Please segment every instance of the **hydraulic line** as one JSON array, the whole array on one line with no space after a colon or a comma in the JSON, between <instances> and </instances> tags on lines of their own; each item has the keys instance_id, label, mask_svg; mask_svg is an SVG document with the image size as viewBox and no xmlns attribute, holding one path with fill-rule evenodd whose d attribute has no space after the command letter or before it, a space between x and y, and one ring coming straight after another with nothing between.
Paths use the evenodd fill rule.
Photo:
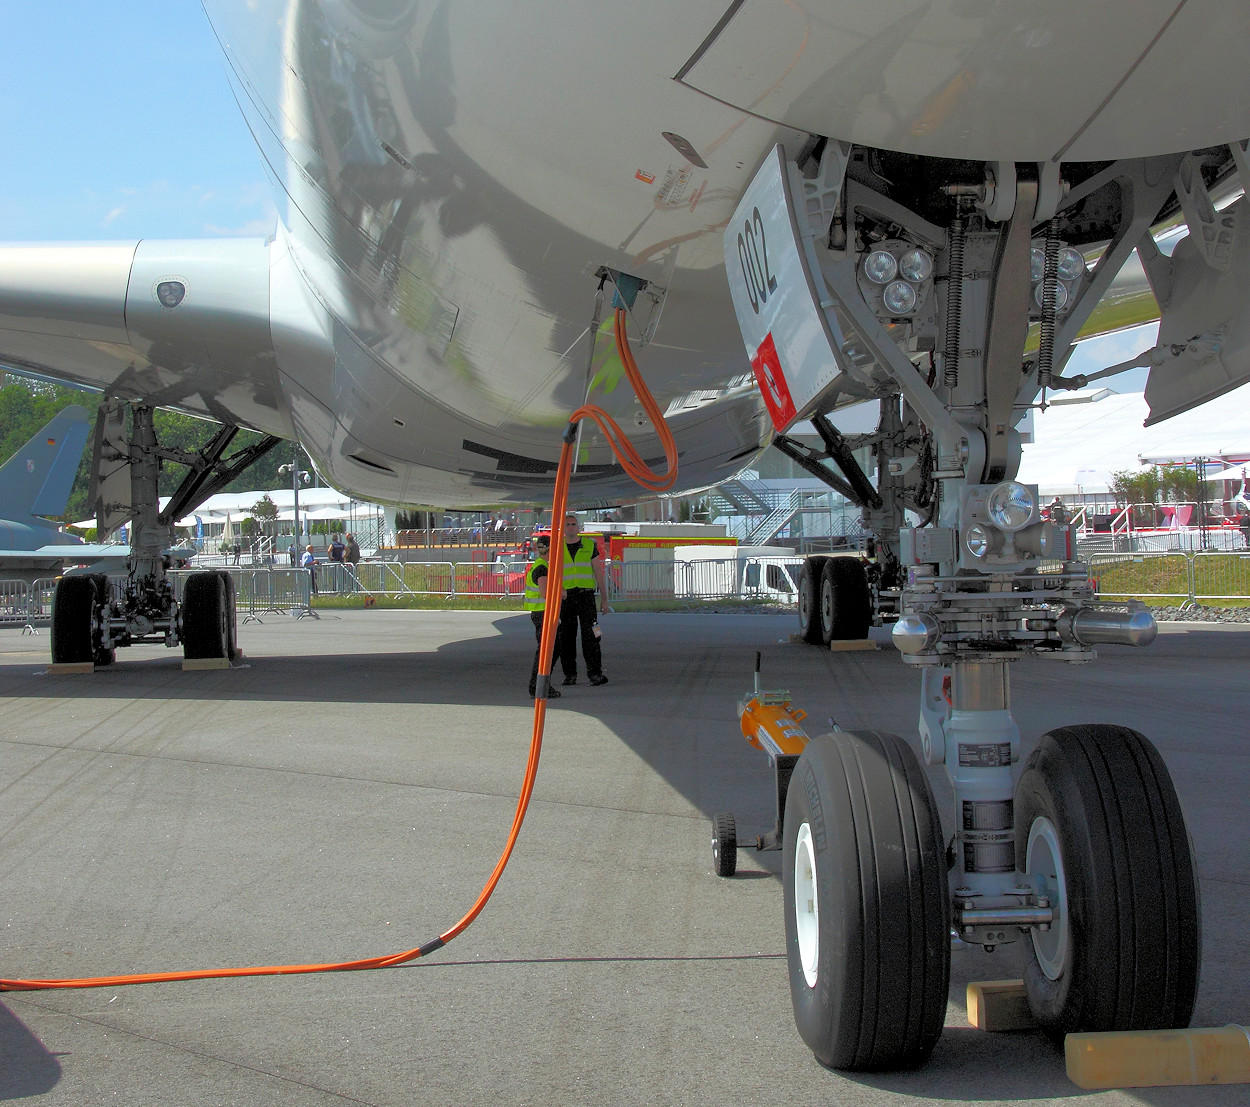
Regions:
<instances>
[{"instance_id":1,"label":"hydraulic line","mask_svg":"<svg viewBox=\"0 0 1250 1107\"><path fill-rule=\"evenodd\" d=\"M64 979L0 979L0 992L124 986L134 984L274 975L290 975L386 968L407 963L438 950L469 927L485 907L503 873L517 841L533 791L541 749L545 720L546 702L558 616L563 567L563 557L550 558L540 648L540 672L537 680L531 743L522 786L507 841L495 867L469 911L449 929L421 945L399 953L342 962L196 970ZM567 504L577 426L584 417L596 421L626 472L639 484L653 492L665 492L675 483L678 473L676 445L663 415L643 380L629 346L624 308L615 310L615 342L630 381L658 433L664 451L666 470L660 474L649 467L612 417L594 405L584 404L572 414L563 439L552 505L552 523L563 518Z\"/></svg>"}]
</instances>

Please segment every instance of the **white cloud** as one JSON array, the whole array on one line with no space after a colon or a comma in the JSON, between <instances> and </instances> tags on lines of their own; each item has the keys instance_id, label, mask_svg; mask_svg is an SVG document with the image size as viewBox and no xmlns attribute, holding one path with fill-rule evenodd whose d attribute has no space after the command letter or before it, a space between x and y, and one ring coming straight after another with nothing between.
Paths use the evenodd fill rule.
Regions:
<instances>
[{"instance_id":1,"label":"white cloud","mask_svg":"<svg viewBox=\"0 0 1250 1107\"><path fill-rule=\"evenodd\" d=\"M110 226L115 220L124 214L126 209L122 205L112 209L104 218L102 225L106 227Z\"/></svg>"}]
</instances>

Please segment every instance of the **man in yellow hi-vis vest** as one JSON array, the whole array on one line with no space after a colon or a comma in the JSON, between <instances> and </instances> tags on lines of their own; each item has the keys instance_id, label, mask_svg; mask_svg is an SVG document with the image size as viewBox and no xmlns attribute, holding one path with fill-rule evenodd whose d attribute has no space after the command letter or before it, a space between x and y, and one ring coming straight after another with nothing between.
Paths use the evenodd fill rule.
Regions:
<instances>
[{"instance_id":1,"label":"man in yellow hi-vis vest","mask_svg":"<svg viewBox=\"0 0 1250 1107\"><path fill-rule=\"evenodd\" d=\"M565 516L563 528L564 561L563 566L563 584L566 591L561 610L559 653L565 686L577 684L577 641L579 628L589 683L598 687L609 682L603 672L597 611L607 614L608 603L604 564L595 539L591 536L581 536L577 515L570 513ZM596 588L600 598L597 608L595 599Z\"/></svg>"},{"instance_id":2,"label":"man in yellow hi-vis vest","mask_svg":"<svg viewBox=\"0 0 1250 1107\"><path fill-rule=\"evenodd\" d=\"M539 536L535 541L536 557L525 573L525 607L529 612L535 630L536 644L528 694L533 697L536 691L540 657L541 641L548 573L549 537ZM548 684L546 698L560 698L561 692ZM559 636L558 631L552 651L552 669L559 649Z\"/></svg>"}]
</instances>

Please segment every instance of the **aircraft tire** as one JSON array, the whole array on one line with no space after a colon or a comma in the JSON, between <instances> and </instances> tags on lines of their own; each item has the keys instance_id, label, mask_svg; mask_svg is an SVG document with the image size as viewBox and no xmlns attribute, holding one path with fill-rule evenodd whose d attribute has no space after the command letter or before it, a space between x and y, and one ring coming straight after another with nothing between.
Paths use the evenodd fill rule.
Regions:
<instances>
[{"instance_id":1,"label":"aircraft tire","mask_svg":"<svg viewBox=\"0 0 1250 1107\"><path fill-rule=\"evenodd\" d=\"M821 639L825 644L835 641L861 640L866 638L871 624L871 600L867 577L863 565L853 557L831 557L826 559L821 573L819 607Z\"/></svg>"},{"instance_id":2,"label":"aircraft tire","mask_svg":"<svg viewBox=\"0 0 1250 1107\"><path fill-rule=\"evenodd\" d=\"M787 961L796 1026L818 1061L831 1068L869 1071L911 1068L923 1063L933 1050L945 1021L950 970L949 901L940 822L928 781L914 752L902 739L887 733L839 731L812 739L796 765L785 805L782 870Z\"/></svg>"},{"instance_id":3,"label":"aircraft tire","mask_svg":"<svg viewBox=\"0 0 1250 1107\"><path fill-rule=\"evenodd\" d=\"M219 572L207 570L187 576L182 604L182 636L185 659L227 658L230 646L230 630L227 624L230 608L227 596L227 588Z\"/></svg>"},{"instance_id":4,"label":"aircraft tire","mask_svg":"<svg viewBox=\"0 0 1250 1107\"><path fill-rule=\"evenodd\" d=\"M820 602L822 571L822 559L808 557L804 559L799 575L797 602L800 626L800 634L803 640L810 644L822 644L822 627L820 615Z\"/></svg>"},{"instance_id":5,"label":"aircraft tire","mask_svg":"<svg viewBox=\"0 0 1250 1107\"><path fill-rule=\"evenodd\" d=\"M105 579L98 574L65 576L57 583L53 599L51 619L51 661L55 664L95 662L100 651L96 620L101 583Z\"/></svg>"},{"instance_id":6,"label":"aircraft tire","mask_svg":"<svg viewBox=\"0 0 1250 1107\"><path fill-rule=\"evenodd\" d=\"M737 847L736 822L732 813L716 813L713 820L712 848L715 873L721 877L733 877L736 871Z\"/></svg>"},{"instance_id":7,"label":"aircraft tire","mask_svg":"<svg viewBox=\"0 0 1250 1107\"><path fill-rule=\"evenodd\" d=\"M227 608L226 617L227 639L228 651L226 655L231 661L238 656L237 639L237 598L235 582L233 576L226 570L218 570L218 575L222 578L225 590Z\"/></svg>"},{"instance_id":8,"label":"aircraft tire","mask_svg":"<svg viewBox=\"0 0 1250 1107\"><path fill-rule=\"evenodd\" d=\"M1184 816L1168 771L1154 746L1138 732L1119 726L1101 724L1062 727L1043 735L1020 776L1014 797L1018 871L1044 873L1060 915L1047 932L1033 928L1024 982L1034 1019L1057 1041L1068 1033L1182 1028L1189 1025L1197 993L1201 955L1201 907L1196 868Z\"/></svg>"}]
</instances>

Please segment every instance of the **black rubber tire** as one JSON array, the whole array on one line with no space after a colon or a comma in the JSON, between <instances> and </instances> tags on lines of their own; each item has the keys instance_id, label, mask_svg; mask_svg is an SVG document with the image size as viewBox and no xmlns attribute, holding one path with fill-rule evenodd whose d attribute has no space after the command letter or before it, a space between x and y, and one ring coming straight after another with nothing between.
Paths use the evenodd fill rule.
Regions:
<instances>
[{"instance_id":1,"label":"black rubber tire","mask_svg":"<svg viewBox=\"0 0 1250 1107\"><path fill-rule=\"evenodd\" d=\"M97 607L100 601L100 584L103 578L96 574L64 576L57 583L52 603L51 626L51 661L56 664L95 662L100 639L97 627Z\"/></svg>"},{"instance_id":2,"label":"black rubber tire","mask_svg":"<svg viewBox=\"0 0 1250 1107\"><path fill-rule=\"evenodd\" d=\"M714 870L719 877L733 877L736 871L737 847L736 822L732 814L722 812L714 815L713 822L712 850L713 854Z\"/></svg>"},{"instance_id":3,"label":"black rubber tire","mask_svg":"<svg viewBox=\"0 0 1250 1107\"><path fill-rule=\"evenodd\" d=\"M798 586L797 603L801 638L809 644L822 644L822 632L820 614L820 595L823 559L807 557L804 561L800 571Z\"/></svg>"},{"instance_id":4,"label":"black rubber tire","mask_svg":"<svg viewBox=\"0 0 1250 1107\"><path fill-rule=\"evenodd\" d=\"M1038 1023L1056 1040L1068 1033L1184 1028L1189 1025L1197 993L1201 958L1201 907L1196 868L1183 813L1166 766L1152 744L1142 734L1124 727L1100 724L1062 727L1043 735L1022 771L1015 793L1017 867L1024 873L1031 830L1044 835L1048 818L1064 869L1063 894L1067 909L1066 938L1054 938L1047 932L1034 932L1024 976L1030 1007ZM1050 964L1052 976L1042 969L1042 959Z\"/></svg>"},{"instance_id":5,"label":"black rubber tire","mask_svg":"<svg viewBox=\"0 0 1250 1107\"><path fill-rule=\"evenodd\" d=\"M826 644L835 641L861 640L866 638L871 624L871 600L867 576L863 565L854 557L832 557L826 559L821 576L819 611L820 617L821 640Z\"/></svg>"},{"instance_id":6,"label":"black rubber tire","mask_svg":"<svg viewBox=\"0 0 1250 1107\"><path fill-rule=\"evenodd\" d=\"M238 656L237 637L237 602L235 582L233 576L226 570L217 570L218 574L223 579L226 597L227 611L225 616L228 639L226 656L232 660Z\"/></svg>"},{"instance_id":7,"label":"black rubber tire","mask_svg":"<svg viewBox=\"0 0 1250 1107\"><path fill-rule=\"evenodd\" d=\"M822 1065L851 1071L913 1068L928 1059L942 1030L946 1014L950 969L949 900L940 822L927 777L912 749L891 733L839 731L811 740L795 767L785 805L782 870L787 958L794 1016L800 1034ZM795 889L815 881L815 920L806 915L807 946L801 948ZM803 948L810 952L815 981L810 982L803 966ZM796 875L796 856L803 859L804 873Z\"/></svg>"},{"instance_id":8,"label":"black rubber tire","mask_svg":"<svg viewBox=\"0 0 1250 1107\"><path fill-rule=\"evenodd\" d=\"M215 571L203 571L190 574L186 580L182 603L182 639L185 659L228 658L229 641L227 589L221 574Z\"/></svg>"}]
</instances>

